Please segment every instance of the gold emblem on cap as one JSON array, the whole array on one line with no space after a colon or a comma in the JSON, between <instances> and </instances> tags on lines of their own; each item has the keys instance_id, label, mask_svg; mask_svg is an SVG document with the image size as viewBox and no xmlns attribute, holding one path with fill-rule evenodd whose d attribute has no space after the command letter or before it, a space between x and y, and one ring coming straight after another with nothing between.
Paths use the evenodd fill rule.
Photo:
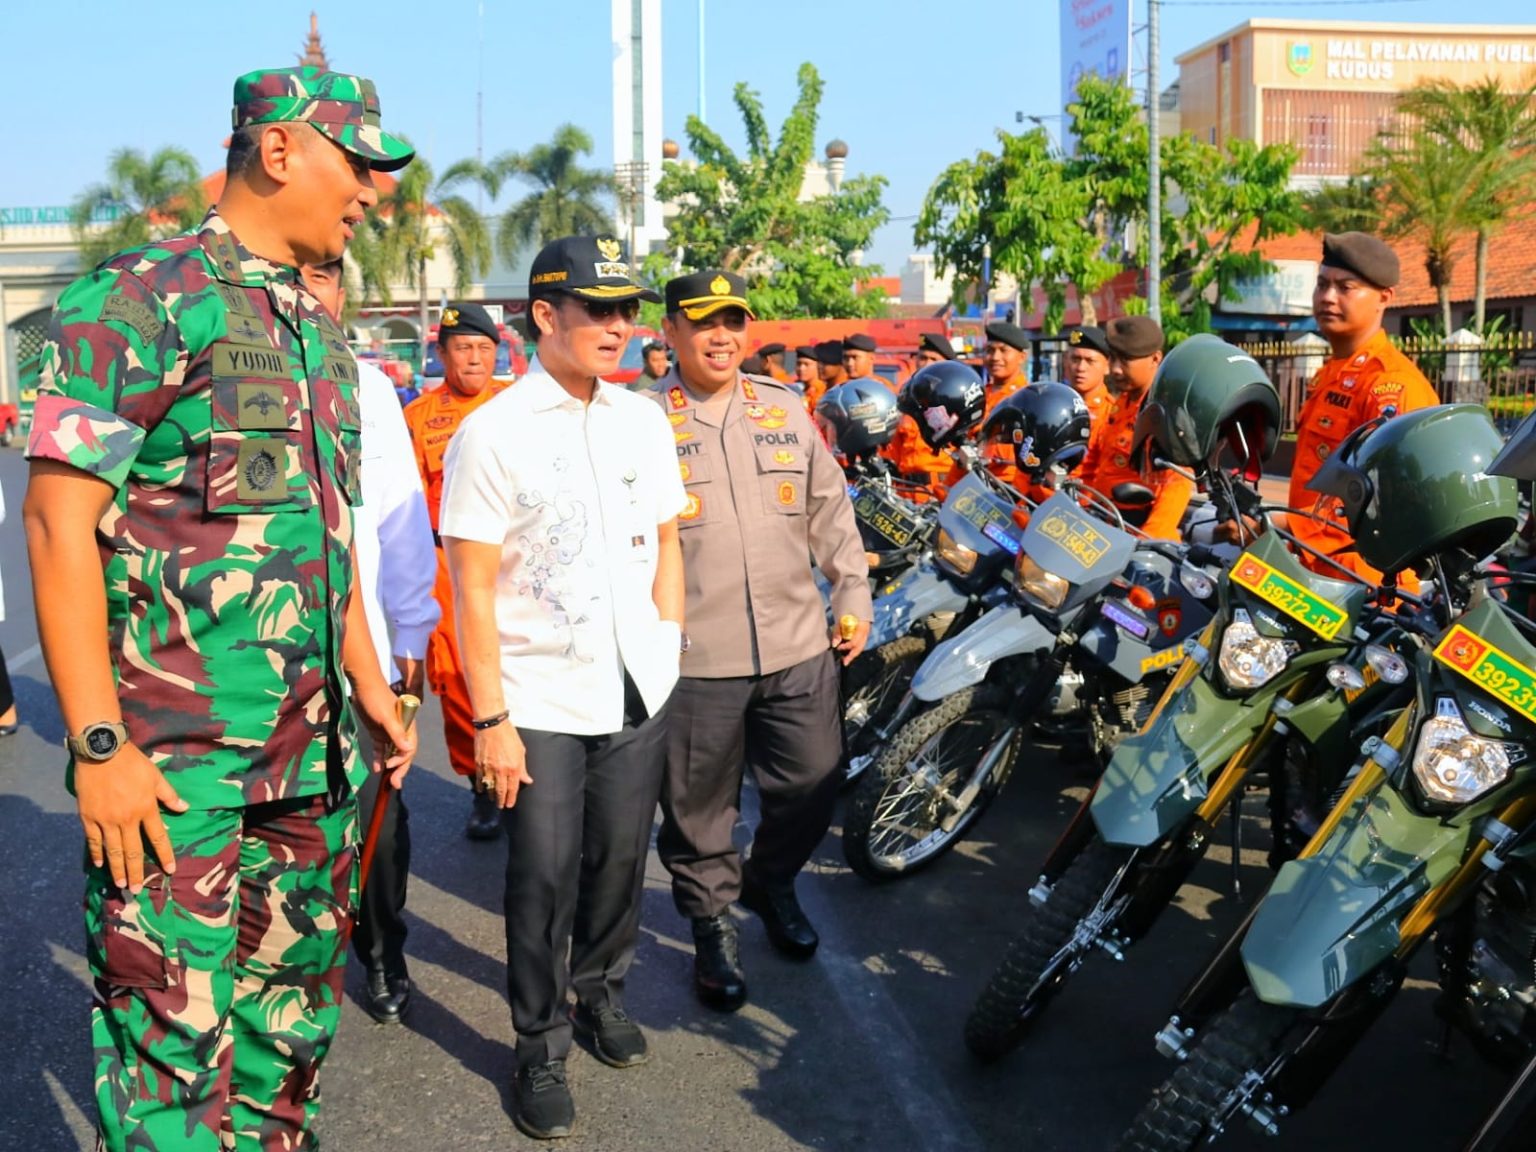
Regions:
<instances>
[{"instance_id":1,"label":"gold emblem on cap","mask_svg":"<svg viewBox=\"0 0 1536 1152\"><path fill-rule=\"evenodd\" d=\"M731 287L729 281L722 275L714 278L711 282L709 287L712 294L719 296L729 295Z\"/></svg>"},{"instance_id":2,"label":"gold emblem on cap","mask_svg":"<svg viewBox=\"0 0 1536 1152\"><path fill-rule=\"evenodd\" d=\"M459 322L459 310L450 308L443 311L441 321L441 327L455 327Z\"/></svg>"},{"instance_id":3,"label":"gold emblem on cap","mask_svg":"<svg viewBox=\"0 0 1536 1152\"><path fill-rule=\"evenodd\" d=\"M1083 332L1079 329L1074 329L1069 336L1069 343L1074 346L1081 345L1083 338Z\"/></svg>"},{"instance_id":4,"label":"gold emblem on cap","mask_svg":"<svg viewBox=\"0 0 1536 1152\"><path fill-rule=\"evenodd\" d=\"M606 261L618 261L622 255L622 249L620 244L616 239L608 238L598 238L595 246Z\"/></svg>"}]
</instances>

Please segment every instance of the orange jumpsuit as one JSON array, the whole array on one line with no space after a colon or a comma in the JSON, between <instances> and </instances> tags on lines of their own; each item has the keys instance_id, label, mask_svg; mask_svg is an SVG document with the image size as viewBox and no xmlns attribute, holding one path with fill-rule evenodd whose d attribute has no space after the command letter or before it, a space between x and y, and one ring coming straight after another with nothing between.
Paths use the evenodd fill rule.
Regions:
<instances>
[{"instance_id":1,"label":"orange jumpsuit","mask_svg":"<svg viewBox=\"0 0 1536 1152\"><path fill-rule=\"evenodd\" d=\"M1399 414L1439 404L1438 395L1414 363L1390 343L1384 331L1379 331L1352 357L1330 358L1314 377L1300 411L1288 502L1294 509L1312 510L1319 497L1305 487L1324 462L1351 431L1393 406ZM1337 528L1300 516L1288 517L1288 528L1296 538L1318 551L1331 556L1361 576L1378 584L1382 575L1352 551L1353 543L1333 501L1326 501L1317 513L1342 526ZM1325 565L1303 554L1303 561L1323 575L1338 575ZM1402 584L1411 591L1418 584L1409 573Z\"/></svg>"},{"instance_id":2,"label":"orange jumpsuit","mask_svg":"<svg viewBox=\"0 0 1536 1152\"><path fill-rule=\"evenodd\" d=\"M1143 391L1135 394L1122 393L1111 402L1108 415L1096 439L1091 440L1080 474L1082 481L1104 495L1109 496L1117 485L1127 482L1148 484L1140 469L1131 464L1131 456L1135 421L1147 393ZM1150 484L1155 498L1141 530L1151 537L1178 541L1180 522L1193 494L1194 484L1185 477L1167 469L1154 472Z\"/></svg>"},{"instance_id":3,"label":"orange jumpsuit","mask_svg":"<svg viewBox=\"0 0 1536 1152\"><path fill-rule=\"evenodd\" d=\"M1101 383L1086 393L1079 393L1089 410L1090 420L1090 448L1097 441L1108 419L1114 398L1107 386Z\"/></svg>"},{"instance_id":4,"label":"orange jumpsuit","mask_svg":"<svg viewBox=\"0 0 1536 1152\"><path fill-rule=\"evenodd\" d=\"M441 618L429 641L426 668L427 681L441 702L445 737L451 766L460 776L475 776L473 714L457 644L451 585L445 553L439 540L436 551L437 565L434 595L441 609ZM446 383L411 402L404 411L425 492L434 539L438 531L443 484L444 459L448 445L465 417L512 383L495 379L474 397L461 395Z\"/></svg>"}]
</instances>

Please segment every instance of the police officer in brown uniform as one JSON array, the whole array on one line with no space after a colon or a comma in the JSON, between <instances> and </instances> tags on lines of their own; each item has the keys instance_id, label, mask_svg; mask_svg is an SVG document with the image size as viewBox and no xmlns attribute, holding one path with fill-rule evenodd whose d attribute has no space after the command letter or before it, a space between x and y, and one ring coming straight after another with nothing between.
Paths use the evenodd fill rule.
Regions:
<instances>
[{"instance_id":1,"label":"police officer in brown uniform","mask_svg":"<svg viewBox=\"0 0 1536 1152\"><path fill-rule=\"evenodd\" d=\"M694 989L708 1006L734 1011L747 997L729 905L737 900L761 917L773 945L791 957L809 958L819 939L794 896L794 880L830 826L841 750L837 658L847 662L862 652L872 614L865 556L842 474L793 392L767 379L741 375L749 317L744 281L730 273L708 270L672 280L667 286L665 331L677 364L655 391L672 425L688 504L678 518L684 563L689 640L674 693L658 852L672 875L675 905L691 921L696 948ZM751 767L761 798L761 821L745 866L732 842L744 764ZM831 634L811 565L812 557L829 582L836 625Z\"/></svg>"}]
</instances>

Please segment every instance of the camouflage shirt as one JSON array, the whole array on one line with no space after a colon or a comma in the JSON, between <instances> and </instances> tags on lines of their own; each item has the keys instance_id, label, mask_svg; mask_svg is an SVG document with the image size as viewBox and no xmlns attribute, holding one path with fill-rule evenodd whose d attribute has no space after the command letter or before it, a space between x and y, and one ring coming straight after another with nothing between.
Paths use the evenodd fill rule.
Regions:
<instances>
[{"instance_id":1,"label":"camouflage shirt","mask_svg":"<svg viewBox=\"0 0 1536 1152\"><path fill-rule=\"evenodd\" d=\"M361 776L341 668L344 606L351 587L352 506L359 503L359 418L356 365L340 330L300 282L297 271L250 254L214 210L197 230L117 255L64 291L52 316L28 449L29 458L61 461L112 484L116 498L96 529L105 575L109 643L124 720L132 738L194 808L231 807L327 791L329 760L359 784Z\"/></svg>"}]
</instances>

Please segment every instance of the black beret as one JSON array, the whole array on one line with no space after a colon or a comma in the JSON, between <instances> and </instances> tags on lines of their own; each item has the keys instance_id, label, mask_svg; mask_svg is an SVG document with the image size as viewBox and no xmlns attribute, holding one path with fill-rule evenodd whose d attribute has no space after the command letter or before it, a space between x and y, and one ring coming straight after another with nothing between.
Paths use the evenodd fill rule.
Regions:
<instances>
[{"instance_id":1,"label":"black beret","mask_svg":"<svg viewBox=\"0 0 1536 1152\"><path fill-rule=\"evenodd\" d=\"M1094 325L1078 325L1068 328L1065 334L1068 346L1075 348L1080 347L1089 349L1108 357L1110 353L1110 346L1104 329Z\"/></svg>"},{"instance_id":2,"label":"black beret","mask_svg":"<svg viewBox=\"0 0 1536 1152\"><path fill-rule=\"evenodd\" d=\"M844 347L842 341L827 341L816 344L814 351L814 355L817 361L824 364L841 364Z\"/></svg>"},{"instance_id":3,"label":"black beret","mask_svg":"<svg viewBox=\"0 0 1536 1152\"><path fill-rule=\"evenodd\" d=\"M785 344L778 342L773 342L761 346L758 350L759 355L765 357L785 354L787 350Z\"/></svg>"},{"instance_id":4,"label":"black beret","mask_svg":"<svg viewBox=\"0 0 1536 1152\"><path fill-rule=\"evenodd\" d=\"M816 350L814 346L810 345L804 345L795 347L796 358L816 360Z\"/></svg>"},{"instance_id":5,"label":"black beret","mask_svg":"<svg viewBox=\"0 0 1536 1152\"><path fill-rule=\"evenodd\" d=\"M1145 315L1122 316L1109 322L1106 333L1107 343L1112 353L1123 359L1140 359L1161 351L1164 345L1164 333L1156 321Z\"/></svg>"},{"instance_id":6,"label":"black beret","mask_svg":"<svg viewBox=\"0 0 1536 1152\"><path fill-rule=\"evenodd\" d=\"M871 353L877 351L878 345L873 337L864 333L856 333L843 337L843 349Z\"/></svg>"},{"instance_id":7,"label":"black beret","mask_svg":"<svg viewBox=\"0 0 1536 1152\"><path fill-rule=\"evenodd\" d=\"M1367 233L1355 231L1336 234L1324 234L1321 264L1354 273L1379 288L1392 288L1398 284L1400 277L1399 260L1393 249L1380 239Z\"/></svg>"},{"instance_id":8,"label":"black beret","mask_svg":"<svg viewBox=\"0 0 1536 1152\"><path fill-rule=\"evenodd\" d=\"M746 284L743 278L719 269L706 269L701 271L678 277L668 282L665 288L665 307L668 314L681 313L692 321L700 321L726 308L740 308L750 318L755 318L746 298Z\"/></svg>"},{"instance_id":9,"label":"black beret","mask_svg":"<svg viewBox=\"0 0 1536 1152\"><path fill-rule=\"evenodd\" d=\"M920 337L919 346L920 350L925 348L933 351L948 360L956 359L956 355L950 342L944 335L925 333Z\"/></svg>"},{"instance_id":10,"label":"black beret","mask_svg":"<svg viewBox=\"0 0 1536 1152\"><path fill-rule=\"evenodd\" d=\"M499 343L501 338L496 325L483 305L472 302L461 302L443 309L439 325L439 343L448 336L459 334L479 334Z\"/></svg>"},{"instance_id":11,"label":"black beret","mask_svg":"<svg viewBox=\"0 0 1536 1152\"><path fill-rule=\"evenodd\" d=\"M1024 330L1016 325L1005 321L996 321L986 325L985 332L988 338L1007 345L1019 351L1028 351L1030 343L1030 338Z\"/></svg>"}]
</instances>

